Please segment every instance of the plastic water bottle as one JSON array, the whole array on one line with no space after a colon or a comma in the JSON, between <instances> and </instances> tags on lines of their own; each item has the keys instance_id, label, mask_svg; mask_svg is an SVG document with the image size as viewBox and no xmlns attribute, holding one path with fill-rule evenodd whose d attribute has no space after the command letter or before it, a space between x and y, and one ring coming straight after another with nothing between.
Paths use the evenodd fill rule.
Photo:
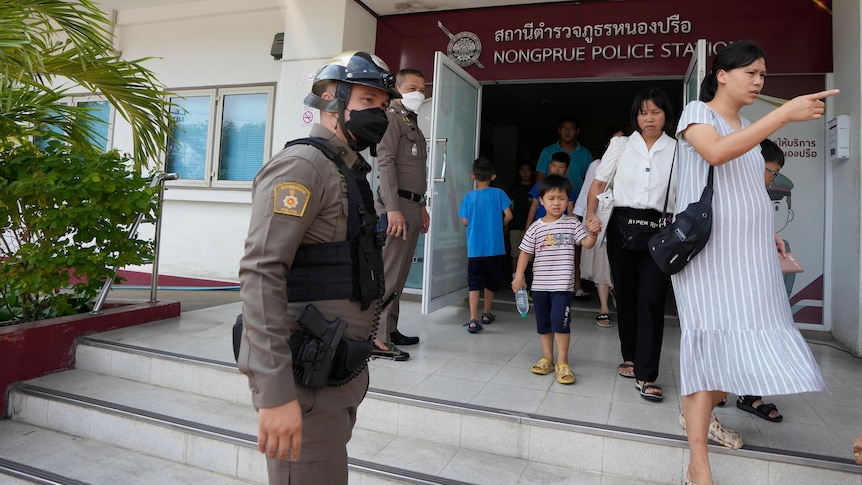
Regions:
<instances>
[{"instance_id":1,"label":"plastic water bottle","mask_svg":"<svg viewBox=\"0 0 862 485\"><path fill-rule=\"evenodd\" d=\"M522 287L516 291L515 296L516 309L522 318L526 318L529 310L529 301L526 287ZM514 273L513 278L514 280Z\"/></svg>"},{"instance_id":2,"label":"plastic water bottle","mask_svg":"<svg viewBox=\"0 0 862 485\"><path fill-rule=\"evenodd\" d=\"M515 294L516 307L518 312L520 313L521 318L526 318L528 313L529 307L529 302L528 298L527 289L522 287Z\"/></svg>"}]
</instances>

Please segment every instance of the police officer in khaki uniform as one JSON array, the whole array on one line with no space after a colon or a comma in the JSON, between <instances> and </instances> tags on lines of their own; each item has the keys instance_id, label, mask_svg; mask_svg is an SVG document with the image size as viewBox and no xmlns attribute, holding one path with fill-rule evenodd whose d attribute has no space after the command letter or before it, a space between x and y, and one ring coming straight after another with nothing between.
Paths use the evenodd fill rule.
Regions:
<instances>
[{"instance_id":1,"label":"police officer in khaki uniform","mask_svg":"<svg viewBox=\"0 0 862 485\"><path fill-rule=\"evenodd\" d=\"M320 124L312 127L311 136L323 139L341 155L345 172L316 147L302 144L285 148L262 167L254 180L251 221L239 273L244 322L238 359L239 371L248 376L254 404L258 411L258 449L266 454L270 484L347 484L347 444L355 421L357 408L366 393L368 382L367 359L375 314L380 311L383 293L379 275L370 275L379 289L371 303L331 292L336 285L290 285L297 266L305 265L314 274L321 255L300 260L303 248L328 247L348 239L350 211L363 209L348 197L347 176L357 172L363 181L370 167L358 152L379 142L388 124L384 111L397 93L387 65L377 56L362 52L346 52L330 60L315 76L312 91L304 103L320 110ZM368 345L358 373L345 384L310 388L295 376L295 365L303 354L293 355L288 341L306 327L297 323L297 315L310 301L328 321L340 317L348 322L343 337ZM374 222L373 197L366 181L368 209ZM347 288L352 288L351 278L357 278L348 259ZM379 245L376 251L382 269ZM297 293L303 298L289 298Z\"/></svg>"},{"instance_id":2,"label":"police officer in khaki uniform","mask_svg":"<svg viewBox=\"0 0 862 485\"><path fill-rule=\"evenodd\" d=\"M399 361L408 359L410 355L395 346L418 344L420 338L404 336L398 329L400 298L410 270L419 235L427 232L430 221L425 205L426 177L426 138L418 126L417 113L424 99L425 79L420 71L413 69L401 69L396 76L396 87L402 97L392 101L386 112L389 122L389 128L377 148L379 179L377 212L387 220L386 232L388 236L383 250L387 299L391 298L381 317L380 329L373 354Z\"/></svg>"}]
</instances>

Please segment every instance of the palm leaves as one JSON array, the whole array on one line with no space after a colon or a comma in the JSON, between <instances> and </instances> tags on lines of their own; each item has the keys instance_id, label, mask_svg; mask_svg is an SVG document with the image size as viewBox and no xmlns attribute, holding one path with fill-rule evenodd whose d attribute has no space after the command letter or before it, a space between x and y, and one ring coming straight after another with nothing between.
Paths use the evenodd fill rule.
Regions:
<instances>
[{"instance_id":1,"label":"palm leaves","mask_svg":"<svg viewBox=\"0 0 862 485\"><path fill-rule=\"evenodd\" d=\"M154 192L140 170L159 158L174 125L167 94L152 72L141 65L146 59L124 61L113 49L110 22L91 0L0 0L0 321L18 322L78 312L80 301L89 301L117 266L145 264L152 255L151 243L128 237L129 226L139 212L152 217L156 209ZM102 95L132 127L133 161L113 150L105 154L97 132L98 118L86 106L71 106L65 99L70 93Z\"/></svg>"},{"instance_id":2,"label":"palm leaves","mask_svg":"<svg viewBox=\"0 0 862 485\"><path fill-rule=\"evenodd\" d=\"M132 156L136 166L141 167L158 158L165 148L166 139L174 123L169 111L168 93L151 72L141 64L148 59L125 61L114 52L108 17L90 0L0 0L0 138L26 140L35 135L55 138L85 150L92 147L92 118L85 109L57 104L69 90L91 92L105 97L132 127L134 150Z\"/></svg>"}]
</instances>

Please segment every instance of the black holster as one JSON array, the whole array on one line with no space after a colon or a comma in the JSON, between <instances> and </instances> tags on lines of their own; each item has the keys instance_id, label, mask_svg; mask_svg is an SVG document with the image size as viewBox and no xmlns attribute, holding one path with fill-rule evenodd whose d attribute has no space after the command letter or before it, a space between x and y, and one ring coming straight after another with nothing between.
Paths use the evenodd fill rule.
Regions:
<instances>
[{"instance_id":1,"label":"black holster","mask_svg":"<svg viewBox=\"0 0 862 485\"><path fill-rule=\"evenodd\" d=\"M293 356L293 371L297 381L308 387L316 389L327 386L339 386L345 384L357 376L366 366L371 353L373 344L371 340L359 341L342 338L348 323L339 317L327 321L314 305L310 304L304 307L297 316L297 322L304 329L291 335L288 343Z\"/></svg>"}]
</instances>

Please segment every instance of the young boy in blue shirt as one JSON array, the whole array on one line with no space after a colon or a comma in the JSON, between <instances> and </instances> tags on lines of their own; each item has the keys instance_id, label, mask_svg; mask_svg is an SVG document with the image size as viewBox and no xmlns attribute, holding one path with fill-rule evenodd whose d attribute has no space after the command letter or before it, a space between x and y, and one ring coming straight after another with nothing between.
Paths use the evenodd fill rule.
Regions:
<instances>
[{"instance_id":1,"label":"young boy in blue shirt","mask_svg":"<svg viewBox=\"0 0 862 485\"><path fill-rule=\"evenodd\" d=\"M554 175L565 176L568 174L570 165L570 156L566 153L561 151L553 154L549 163L547 175ZM536 182L530 192L531 204L528 214L526 227L528 227L536 220L545 216L546 212L545 208L539 202L539 182ZM578 194L574 188L564 209L564 214L569 215L573 214L573 209Z\"/></svg>"},{"instance_id":2,"label":"young boy in blue shirt","mask_svg":"<svg viewBox=\"0 0 862 485\"><path fill-rule=\"evenodd\" d=\"M459 210L459 216L467 230L468 273L470 320L466 325L470 333L476 333L482 330L484 325L492 323L496 317L490 312L494 293L499 289L501 270L501 256L505 254L505 248L503 227L512 219L511 201L502 189L490 187L491 183L496 177L494 166L489 159L481 157L474 161L471 177L476 183L476 188L466 194ZM480 291L484 288L484 308L480 318L478 310Z\"/></svg>"}]
</instances>

